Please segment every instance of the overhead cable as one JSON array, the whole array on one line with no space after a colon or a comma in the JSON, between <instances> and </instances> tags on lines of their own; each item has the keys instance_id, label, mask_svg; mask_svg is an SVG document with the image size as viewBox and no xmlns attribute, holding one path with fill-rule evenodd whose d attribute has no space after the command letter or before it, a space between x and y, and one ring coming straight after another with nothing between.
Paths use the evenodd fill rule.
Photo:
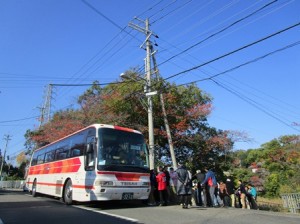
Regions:
<instances>
[{"instance_id":1,"label":"overhead cable","mask_svg":"<svg viewBox=\"0 0 300 224\"><path fill-rule=\"evenodd\" d=\"M298 22L298 23L276 32L258 40L251 43L243 46L237 49L222 55L218 57L191 68L180 72L170 76L164 79L167 80L173 78L177 76L197 69L211 63L219 60L233 54L257 44L270 38L280 34L287 31L300 25L300 22Z\"/></svg>"},{"instance_id":2,"label":"overhead cable","mask_svg":"<svg viewBox=\"0 0 300 224\"><path fill-rule=\"evenodd\" d=\"M256 58L234 67L227 70L211 76L206 78L201 79L186 83L178 85L176 86L181 86L186 85L203 81L210 80L218 76L225 74L229 72L231 72L242 67L258 61L263 59L274 54L282 51L296 46L300 44L300 41L298 41L284 47L271 52L264 55Z\"/></svg>"},{"instance_id":3,"label":"overhead cable","mask_svg":"<svg viewBox=\"0 0 300 224\"><path fill-rule=\"evenodd\" d=\"M26 120L35 119L33 118L38 118L41 116L34 116L32 117L31 117L19 119L14 120L0 121L0 123L8 123L21 121Z\"/></svg>"},{"instance_id":4,"label":"overhead cable","mask_svg":"<svg viewBox=\"0 0 300 224\"><path fill-rule=\"evenodd\" d=\"M271 2L258 9L244 17L236 21L225 27L217 32L210 35L204 39L191 46L177 54L174 55L168 59L158 65L159 66L166 63L167 62L180 55L186 52L202 43L211 38L221 33L235 25L248 18L254 15L260 11L264 9L277 1L278 0L275 0Z\"/></svg>"},{"instance_id":5,"label":"overhead cable","mask_svg":"<svg viewBox=\"0 0 300 224\"><path fill-rule=\"evenodd\" d=\"M268 111L263 108L257 103L251 99L245 96L243 96L225 86L225 85L220 84L220 83L213 79L211 79L215 84L221 87L239 98L248 103L259 110L271 117L288 127L293 129L297 131L298 132L300 132L300 130L294 127L290 124L287 123L281 119L277 117Z\"/></svg>"}]
</instances>

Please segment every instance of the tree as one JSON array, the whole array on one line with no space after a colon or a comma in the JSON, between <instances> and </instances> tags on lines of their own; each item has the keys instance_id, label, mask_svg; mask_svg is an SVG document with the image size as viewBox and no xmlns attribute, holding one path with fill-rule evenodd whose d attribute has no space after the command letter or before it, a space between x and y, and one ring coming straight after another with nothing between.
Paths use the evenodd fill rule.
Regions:
<instances>
[{"instance_id":1,"label":"tree","mask_svg":"<svg viewBox=\"0 0 300 224\"><path fill-rule=\"evenodd\" d=\"M85 127L83 123L83 119L81 117L81 112L76 111L72 110L68 110L64 111L59 111L54 114L52 120L48 123L44 125L39 129L34 131L28 131L27 135L30 139L30 141L34 141L34 144L35 142L37 148L43 146L52 142L68 135Z\"/></svg>"},{"instance_id":2,"label":"tree","mask_svg":"<svg viewBox=\"0 0 300 224\"><path fill-rule=\"evenodd\" d=\"M212 98L194 85L182 86L179 87L174 84L161 81L161 79L153 79L152 89L160 91L163 95L165 100L165 106L168 116L167 118L171 129L174 147L178 161L185 162L196 169L204 166L214 166L219 169L223 169L227 167L226 161L231 160L228 156L233 144L232 135L229 131L225 131L210 127L207 121L207 116L212 112ZM139 130L146 136L148 136L147 104L145 104L145 96L143 92L144 85L144 81L132 81L133 80L141 80L140 75L135 68L125 72L126 76L131 77L131 81L125 80L121 80L118 84L113 83L101 88L98 82L94 82L92 86L83 93L78 99L80 109L76 110L69 110L56 112L51 121L43 126L38 130L29 132L27 136L39 146L52 142L85 126L95 123L103 123L119 125ZM164 163L168 163L170 155L159 97L154 95L153 100L154 128L156 160Z\"/></svg>"},{"instance_id":3,"label":"tree","mask_svg":"<svg viewBox=\"0 0 300 224\"><path fill-rule=\"evenodd\" d=\"M25 162L25 163L28 162L28 157L27 157L25 152L24 151L20 153L19 153L16 158L16 162L20 165Z\"/></svg>"},{"instance_id":4,"label":"tree","mask_svg":"<svg viewBox=\"0 0 300 224\"><path fill-rule=\"evenodd\" d=\"M251 163L251 165L255 164L258 169L257 173L246 176L245 179L247 179L261 190L264 190L265 195L269 197L277 197L284 193L293 193L300 190L300 157L299 136L288 135L286 136L282 136L264 144L258 149L252 149L245 151L236 152L236 156L241 160L240 164L242 169L247 169ZM243 176L243 173L236 173L237 176Z\"/></svg>"}]
</instances>

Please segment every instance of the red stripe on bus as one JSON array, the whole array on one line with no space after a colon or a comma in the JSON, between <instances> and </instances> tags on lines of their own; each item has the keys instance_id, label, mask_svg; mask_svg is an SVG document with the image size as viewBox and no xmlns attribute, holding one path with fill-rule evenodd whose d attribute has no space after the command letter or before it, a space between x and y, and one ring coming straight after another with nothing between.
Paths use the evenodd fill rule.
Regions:
<instances>
[{"instance_id":1,"label":"red stripe on bus","mask_svg":"<svg viewBox=\"0 0 300 224\"><path fill-rule=\"evenodd\" d=\"M115 175L118 181L139 181L139 180L141 176L145 176L149 177L151 175L147 173L128 173L116 172L112 172L98 171L97 174L102 174Z\"/></svg>"},{"instance_id":2,"label":"red stripe on bus","mask_svg":"<svg viewBox=\"0 0 300 224\"><path fill-rule=\"evenodd\" d=\"M65 185L61 184L50 183L44 182L37 182L37 185L52 186L58 187L62 187Z\"/></svg>"},{"instance_id":3,"label":"red stripe on bus","mask_svg":"<svg viewBox=\"0 0 300 224\"><path fill-rule=\"evenodd\" d=\"M61 184L52 183L42 182L37 182L37 185L51 186L58 187L62 187L65 185ZM73 188L86 189L94 189L94 186L92 185L72 185ZM34 182L27 182L32 184Z\"/></svg>"},{"instance_id":4,"label":"red stripe on bus","mask_svg":"<svg viewBox=\"0 0 300 224\"><path fill-rule=\"evenodd\" d=\"M71 187L75 188L86 189L95 189L94 186L82 185L74 185Z\"/></svg>"},{"instance_id":5,"label":"red stripe on bus","mask_svg":"<svg viewBox=\"0 0 300 224\"><path fill-rule=\"evenodd\" d=\"M77 172L79 169L81 165L80 159L78 158L74 158L72 159L71 159L60 161L33 166L29 168L29 175L40 174L49 174L62 173L66 173Z\"/></svg>"}]
</instances>

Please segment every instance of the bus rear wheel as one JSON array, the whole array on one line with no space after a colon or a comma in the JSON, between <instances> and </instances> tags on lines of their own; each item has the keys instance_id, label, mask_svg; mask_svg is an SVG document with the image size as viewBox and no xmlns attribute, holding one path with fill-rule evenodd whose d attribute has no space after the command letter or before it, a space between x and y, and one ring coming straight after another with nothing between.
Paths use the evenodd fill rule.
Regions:
<instances>
[{"instance_id":1,"label":"bus rear wheel","mask_svg":"<svg viewBox=\"0 0 300 224\"><path fill-rule=\"evenodd\" d=\"M63 196L64 202L66 205L71 205L73 201L72 197L73 191L72 185L72 181L69 179L66 183L64 187L64 191L62 192L64 192Z\"/></svg>"}]
</instances>

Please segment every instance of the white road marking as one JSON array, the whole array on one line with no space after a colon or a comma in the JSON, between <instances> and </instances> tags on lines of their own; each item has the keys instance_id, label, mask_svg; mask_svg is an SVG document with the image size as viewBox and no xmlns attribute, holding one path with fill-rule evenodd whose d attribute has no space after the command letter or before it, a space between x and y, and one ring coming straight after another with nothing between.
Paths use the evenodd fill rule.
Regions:
<instances>
[{"instance_id":1,"label":"white road marking","mask_svg":"<svg viewBox=\"0 0 300 224\"><path fill-rule=\"evenodd\" d=\"M138 224L139 220L131 218L124 216L113 214L102 211L97 210L93 208L89 208L81 206L72 206L75 207L86 210L94 212L105 215L111 216L117 218L118 218L129 221L133 222L137 222Z\"/></svg>"}]
</instances>

